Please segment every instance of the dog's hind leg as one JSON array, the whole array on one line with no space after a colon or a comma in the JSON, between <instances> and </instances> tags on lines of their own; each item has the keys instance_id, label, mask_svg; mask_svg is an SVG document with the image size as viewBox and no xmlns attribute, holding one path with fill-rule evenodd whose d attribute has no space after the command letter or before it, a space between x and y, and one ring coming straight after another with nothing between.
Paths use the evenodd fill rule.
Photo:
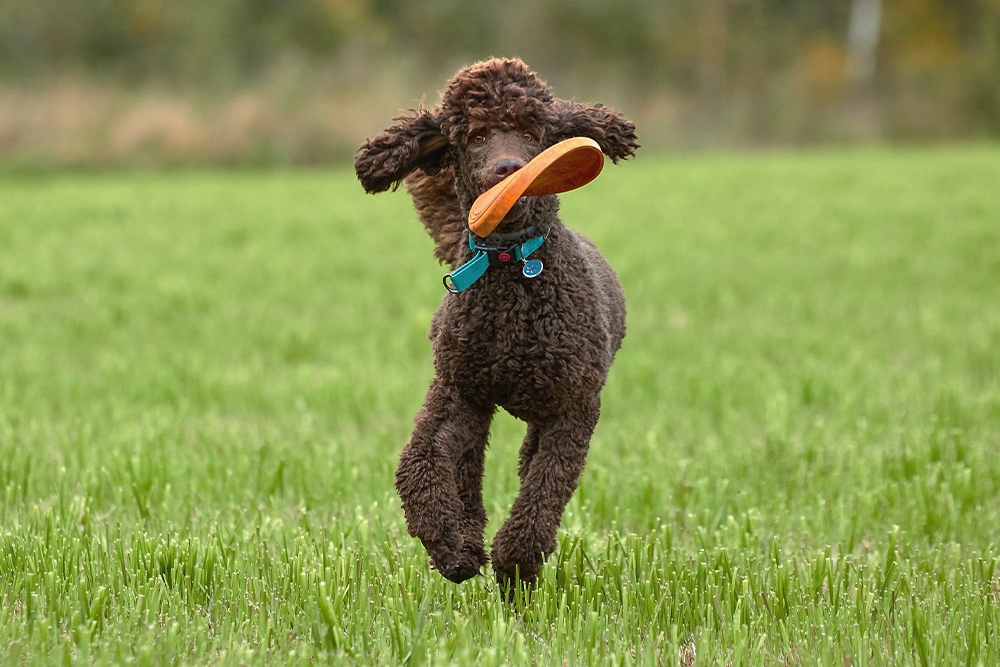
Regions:
<instances>
[{"instance_id":1,"label":"dog's hind leg","mask_svg":"<svg viewBox=\"0 0 1000 667\"><path fill-rule=\"evenodd\" d=\"M474 406L457 391L435 380L430 387L423 407L416 419L411 439L402 452L395 480L395 486L401 498L409 534L420 539L438 570L449 580L460 582L478 574L486 559L482 538L485 515L481 495L482 460L493 410Z\"/></svg>"},{"instance_id":2,"label":"dog's hind leg","mask_svg":"<svg viewBox=\"0 0 1000 667\"><path fill-rule=\"evenodd\" d=\"M583 469L592 434L598 420L600 401L596 396L592 401L570 414L564 415L553 422L537 428L537 439L532 438L533 431L531 426L521 451L519 470L521 481L520 491L512 507L510 516L494 539L492 553L493 567L499 582L510 594L512 582L518 581L530 585L535 581L544 559L556 548L556 534L563 512L573 493Z\"/></svg>"}]
</instances>

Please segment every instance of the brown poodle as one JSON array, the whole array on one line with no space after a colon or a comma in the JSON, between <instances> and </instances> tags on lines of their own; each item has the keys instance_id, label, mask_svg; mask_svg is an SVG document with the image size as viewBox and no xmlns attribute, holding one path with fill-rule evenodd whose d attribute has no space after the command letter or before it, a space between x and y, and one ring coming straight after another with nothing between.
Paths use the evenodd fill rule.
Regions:
<instances>
[{"instance_id":1,"label":"brown poodle","mask_svg":"<svg viewBox=\"0 0 1000 667\"><path fill-rule=\"evenodd\" d=\"M528 425L519 458L520 490L509 517L492 542L492 563L498 580L509 593L513 581L533 584L547 555L555 549L557 528L581 473L599 413L600 392L625 332L625 298L615 273L590 240L562 225L556 196L523 197L488 238L471 236L466 220L474 199L551 145L574 136L590 137L614 161L632 156L638 147L634 125L614 110L554 98L544 82L520 60L494 59L460 70L447 85L440 106L397 117L398 124L366 142L354 161L358 177L368 193L378 193L405 180L419 216L436 244L435 256L457 269L479 254L486 254L490 265L468 286L452 282L430 326L436 372L395 476L410 534L420 539L440 573L456 583L477 575L488 560L484 545L485 512L481 493L484 456L491 421L498 405Z\"/></svg>"}]
</instances>

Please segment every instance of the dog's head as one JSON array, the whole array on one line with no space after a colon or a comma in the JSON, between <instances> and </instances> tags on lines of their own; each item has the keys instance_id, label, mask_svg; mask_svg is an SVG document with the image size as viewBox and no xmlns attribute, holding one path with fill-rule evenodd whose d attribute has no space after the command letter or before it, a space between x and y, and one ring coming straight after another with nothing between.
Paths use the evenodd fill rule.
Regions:
<instances>
[{"instance_id":1,"label":"dog's head","mask_svg":"<svg viewBox=\"0 0 1000 667\"><path fill-rule=\"evenodd\" d=\"M396 119L398 123L362 146L355 160L356 173L367 192L376 193L396 185L416 168L432 174L443 168L453 168L455 176L456 192L463 210L467 212L478 196L520 168L546 148L570 137L585 136L596 140L604 153L614 161L632 156L638 147L634 125L617 112L600 105L586 105L554 98L545 82L518 59L491 59L460 70L448 83L439 106L432 110L417 110ZM529 198L511 210L503 224L515 226L530 215L534 203Z\"/></svg>"}]
</instances>

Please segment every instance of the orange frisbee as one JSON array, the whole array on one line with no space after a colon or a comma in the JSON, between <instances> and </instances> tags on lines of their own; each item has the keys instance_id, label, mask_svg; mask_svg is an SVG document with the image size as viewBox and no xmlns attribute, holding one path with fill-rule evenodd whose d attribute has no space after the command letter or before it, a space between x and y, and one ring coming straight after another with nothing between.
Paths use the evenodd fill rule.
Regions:
<instances>
[{"instance_id":1,"label":"orange frisbee","mask_svg":"<svg viewBox=\"0 0 1000 667\"><path fill-rule=\"evenodd\" d=\"M478 197L471 208L469 216L469 229L482 239L492 232L521 196L535 196L561 193L581 187L596 178L603 168L604 156L599 146L594 140L584 137L575 137L560 142L543 151L524 166Z\"/></svg>"}]
</instances>

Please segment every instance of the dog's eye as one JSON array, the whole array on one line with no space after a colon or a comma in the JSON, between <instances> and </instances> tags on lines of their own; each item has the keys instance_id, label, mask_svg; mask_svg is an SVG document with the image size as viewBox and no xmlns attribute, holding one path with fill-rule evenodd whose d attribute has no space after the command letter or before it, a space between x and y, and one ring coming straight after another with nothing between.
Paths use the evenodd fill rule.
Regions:
<instances>
[{"instance_id":1,"label":"dog's eye","mask_svg":"<svg viewBox=\"0 0 1000 667\"><path fill-rule=\"evenodd\" d=\"M475 134L472 139L472 143L478 146L484 145L486 139L485 135L481 134Z\"/></svg>"},{"instance_id":2,"label":"dog's eye","mask_svg":"<svg viewBox=\"0 0 1000 667\"><path fill-rule=\"evenodd\" d=\"M532 143L537 140L534 134L530 132L525 132L522 136L524 143Z\"/></svg>"}]
</instances>

